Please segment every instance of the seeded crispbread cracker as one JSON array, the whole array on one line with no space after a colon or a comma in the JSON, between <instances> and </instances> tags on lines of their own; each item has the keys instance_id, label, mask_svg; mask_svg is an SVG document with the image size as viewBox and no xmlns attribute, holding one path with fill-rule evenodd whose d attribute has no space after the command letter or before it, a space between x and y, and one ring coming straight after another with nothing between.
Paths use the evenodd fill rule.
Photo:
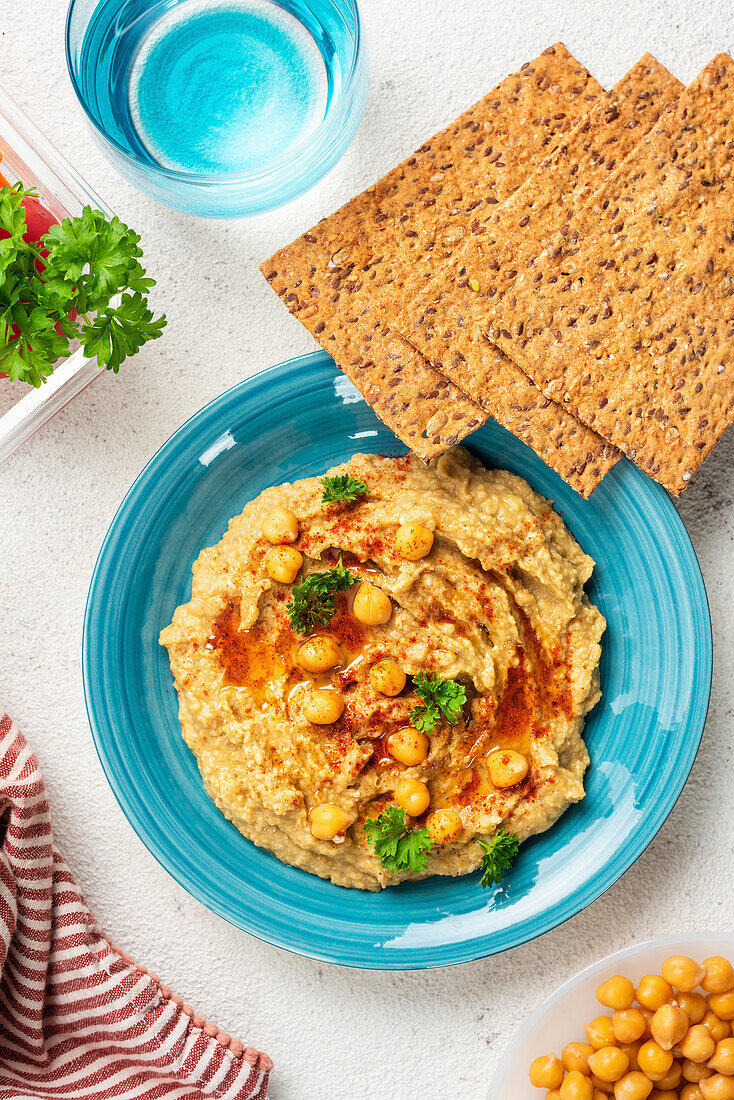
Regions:
<instances>
[{"instance_id":1,"label":"seeded crispbread cracker","mask_svg":"<svg viewBox=\"0 0 734 1100\"><path fill-rule=\"evenodd\" d=\"M487 300L503 294L521 268L534 258L556 226L562 226L573 211L601 185L680 93L684 87L648 53L607 93L601 97L578 124L557 142L533 174L502 204L496 207L483 235L471 238L437 274L397 320L401 331L436 367L482 405L484 409L532 446L569 481L575 464L576 481L583 477L584 487L591 491L620 455L616 448L570 416L565 418L571 425L562 436L563 447L556 445L556 437L564 423L563 408L544 399L532 381L486 335Z\"/></svg>"},{"instance_id":2,"label":"seeded crispbread cracker","mask_svg":"<svg viewBox=\"0 0 734 1100\"><path fill-rule=\"evenodd\" d=\"M394 329L392 322L398 303L375 298L375 287L382 284L391 249L401 240L415 240L407 211L419 212L421 231L443 237L442 249L450 257L452 235L456 243L517 185L527 168L528 158L541 152L554 134L569 128L601 91L599 84L558 44L521 69L376 184L263 264L260 269L290 310L306 326L360 390L382 420L415 452L427 460L466 436L487 418L482 409L435 369Z\"/></svg>"},{"instance_id":3,"label":"seeded crispbread cracker","mask_svg":"<svg viewBox=\"0 0 734 1100\"><path fill-rule=\"evenodd\" d=\"M573 216L536 260L522 271L504 297L487 302L488 334L533 378L547 396L564 402L579 418L621 448L638 465L676 495L682 492L700 463L734 419L734 95L734 61L719 54L587 204Z\"/></svg>"}]
</instances>

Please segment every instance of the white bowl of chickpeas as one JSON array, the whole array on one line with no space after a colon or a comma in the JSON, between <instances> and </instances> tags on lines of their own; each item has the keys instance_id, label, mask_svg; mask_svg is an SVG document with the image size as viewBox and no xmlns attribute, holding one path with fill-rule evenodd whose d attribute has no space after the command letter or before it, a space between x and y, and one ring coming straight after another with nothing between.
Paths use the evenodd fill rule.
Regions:
<instances>
[{"instance_id":1,"label":"white bowl of chickpeas","mask_svg":"<svg viewBox=\"0 0 734 1100\"><path fill-rule=\"evenodd\" d=\"M678 1100L734 1100L734 933L698 933L652 940L617 952L582 971L549 997L523 1026L507 1051L492 1081L487 1100Z\"/></svg>"}]
</instances>

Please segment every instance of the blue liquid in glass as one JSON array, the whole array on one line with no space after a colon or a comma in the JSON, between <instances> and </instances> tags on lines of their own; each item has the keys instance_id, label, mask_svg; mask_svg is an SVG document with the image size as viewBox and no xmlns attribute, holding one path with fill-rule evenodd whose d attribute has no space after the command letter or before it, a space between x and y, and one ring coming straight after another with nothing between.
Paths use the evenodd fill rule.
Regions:
<instances>
[{"instance_id":1,"label":"blue liquid in glass","mask_svg":"<svg viewBox=\"0 0 734 1100\"><path fill-rule=\"evenodd\" d=\"M211 175L253 171L271 162L317 128L340 89L342 76L333 34L314 17L314 5L297 0L163 0L100 0L84 34L78 70L84 99L112 139L142 159L171 168Z\"/></svg>"},{"instance_id":2,"label":"blue liquid in glass","mask_svg":"<svg viewBox=\"0 0 734 1100\"><path fill-rule=\"evenodd\" d=\"M274 159L314 129L324 117L327 99L327 77L321 53L306 29L291 14L264 0L187 0L162 17L141 42L131 68L129 89L132 118L141 139L159 164L208 174L253 170Z\"/></svg>"}]
</instances>

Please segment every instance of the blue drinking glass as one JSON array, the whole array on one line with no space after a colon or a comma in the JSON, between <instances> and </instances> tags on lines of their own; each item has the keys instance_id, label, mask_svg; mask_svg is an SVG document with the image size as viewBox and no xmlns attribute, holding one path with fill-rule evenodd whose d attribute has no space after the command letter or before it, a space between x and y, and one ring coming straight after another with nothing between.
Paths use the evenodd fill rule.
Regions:
<instances>
[{"instance_id":1,"label":"blue drinking glass","mask_svg":"<svg viewBox=\"0 0 734 1100\"><path fill-rule=\"evenodd\" d=\"M155 199L190 214L209 217L237 217L263 212L296 197L317 182L340 158L353 138L364 110L369 80L365 41L355 0L71 0L66 27L66 55L73 87L102 147L122 175Z\"/></svg>"}]
</instances>

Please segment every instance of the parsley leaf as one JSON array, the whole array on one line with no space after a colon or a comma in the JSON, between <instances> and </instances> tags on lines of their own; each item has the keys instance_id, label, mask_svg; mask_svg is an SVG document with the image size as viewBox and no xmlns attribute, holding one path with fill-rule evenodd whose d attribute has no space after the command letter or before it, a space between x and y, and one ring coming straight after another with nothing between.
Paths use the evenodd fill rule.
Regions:
<instances>
[{"instance_id":1,"label":"parsley leaf","mask_svg":"<svg viewBox=\"0 0 734 1100\"><path fill-rule=\"evenodd\" d=\"M509 869L517 856L519 845L518 838L505 830L499 829L491 842L478 841L484 853L482 857L481 865L482 875L481 884L484 889L502 882L505 874Z\"/></svg>"},{"instance_id":2,"label":"parsley leaf","mask_svg":"<svg viewBox=\"0 0 734 1100\"><path fill-rule=\"evenodd\" d=\"M414 831L408 830L398 843L397 860L397 868L408 870L414 873L423 872L427 866L427 852L435 845L427 829L423 829Z\"/></svg>"},{"instance_id":3,"label":"parsley leaf","mask_svg":"<svg viewBox=\"0 0 734 1100\"><path fill-rule=\"evenodd\" d=\"M412 708L409 712L409 723L420 732L427 735L431 733L440 719L440 710L432 703L425 706L417 706Z\"/></svg>"},{"instance_id":4,"label":"parsley leaf","mask_svg":"<svg viewBox=\"0 0 734 1100\"><path fill-rule=\"evenodd\" d=\"M296 634L305 634L321 626L326 626L334 615L336 603L335 598L336 593L347 589L359 580L358 576L350 572L344 565L340 556L337 566L327 571L310 573L302 582L291 589L291 599L286 607L291 628Z\"/></svg>"},{"instance_id":5,"label":"parsley leaf","mask_svg":"<svg viewBox=\"0 0 734 1100\"><path fill-rule=\"evenodd\" d=\"M383 867L393 871L396 869L398 845L405 832L405 812L396 805L390 805L376 818L367 817L364 824L365 833Z\"/></svg>"},{"instance_id":6,"label":"parsley leaf","mask_svg":"<svg viewBox=\"0 0 734 1100\"><path fill-rule=\"evenodd\" d=\"M139 236L115 217L110 220L87 205L81 215L54 225L36 242L22 240L26 229L26 211L22 201L37 194L18 185L0 187L0 229L6 231L0 240L0 372L38 387L52 373L56 363L70 354L72 341L80 340L86 354L97 359L98 365L116 372L125 358L136 353L144 343L159 337L166 322L165 316L155 319L148 307L147 294L155 281L147 277L140 261Z\"/></svg>"},{"instance_id":7,"label":"parsley leaf","mask_svg":"<svg viewBox=\"0 0 734 1100\"><path fill-rule=\"evenodd\" d=\"M35 192L24 188L19 183L12 187L1 187L0 192L0 227L5 230L7 236L0 241L0 272L5 273L16 258L25 245L23 238L26 226L26 219L25 210L22 204L23 198L35 196Z\"/></svg>"},{"instance_id":8,"label":"parsley leaf","mask_svg":"<svg viewBox=\"0 0 734 1100\"><path fill-rule=\"evenodd\" d=\"M166 321L161 318L154 320L153 315L141 293L124 294L116 307L109 306L97 314L93 322L82 327L80 337L86 354L91 357L96 356L98 364L117 373L123 360L127 357L135 354L144 343L160 336Z\"/></svg>"},{"instance_id":9,"label":"parsley leaf","mask_svg":"<svg viewBox=\"0 0 734 1100\"><path fill-rule=\"evenodd\" d=\"M464 687L455 681L444 679L434 673L421 673L412 678L414 691L425 705L412 708L409 714L409 721L416 729L425 734L431 733L442 717L451 724L456 724L460 720L462 707L466 701L466 693Z\"/></svg>"},{"instance_id":10,"label":"parsley leaf","mask_svg":"<svg viewBox=\"0 0 734 1100\"><path fill-rule=\"evenodd\" d=\"M330 477L325 477L319 480L323 488L322 503L328 504L340 501L353 501L364 495L369 493L368 487L361 481L347 474Z\"/></svg>"},{"instance_id":11,"label":"parsley leaf","mask_svg":"<svg viewBox=\"0 0 734 1100\"><path fill-rule=\"evenodd\" d=\"M367 818L364 825L365 833L383 867L392 872L406 870L418 874L427 868L427 853L432 847L434 843L426 828L414 831L406 827L404 810L393 804L389 806L376 818Z\"/></svg>"},{"instance_id":12,"label":"parsley leaf","mask_svg":"<svg viewBox=\"0 0 734 1100\"><path fill-rule=\"evenodd\" d=\"M144 293L153 285L153 281L144 277L145 273L139 262L142 251L139 247L140 237L120 221L116 216L109 220L100 212L86 206L81 216L73 219L67 218L59 225L53 225L43 239L47 251L45 278L52 280L60 278L75 285L80 313L104 308L116 294L128 289Z\"/></svg>"},{"instance_id":13,"label":"parsley leaf","mask_svg":"<svg viewBox=\"0 0 734 1100\"><path fill-rule=\"evenodd\" d=\"M8 311L13 338L0 358L0 370L13 380L21 379L37 387L50 375L57 360L68 355L68 340L57 331L54 321L42 308L23 301L15 301ZM3 328L3 333L7 332L8 328Z\"/></svg>"}]
</instances>

